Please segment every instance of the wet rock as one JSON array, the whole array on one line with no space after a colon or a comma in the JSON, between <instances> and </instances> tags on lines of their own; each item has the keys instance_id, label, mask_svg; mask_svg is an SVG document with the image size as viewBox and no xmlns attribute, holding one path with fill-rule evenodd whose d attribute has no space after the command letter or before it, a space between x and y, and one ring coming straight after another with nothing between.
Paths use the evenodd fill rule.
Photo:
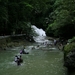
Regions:
<instances>
[{"instance_id":1,"label":"wet rock","mask_svg":"<svg viewBox=\"0 0 75 75\"><path fill-rule=\"evenodd\" d=\"M64 66L68 68L70 70L75 70L75 49L71 51L70 51L65 58L65 61Z\"/></svg>"}]
</instances>

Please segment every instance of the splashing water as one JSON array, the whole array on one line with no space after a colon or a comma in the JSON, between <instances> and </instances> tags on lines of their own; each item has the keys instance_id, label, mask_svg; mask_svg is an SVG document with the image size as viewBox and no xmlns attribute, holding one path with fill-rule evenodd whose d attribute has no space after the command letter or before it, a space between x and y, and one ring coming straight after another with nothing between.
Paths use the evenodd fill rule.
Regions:
<instances>
[{"instance_id":1,"label":"splashing water","mask_svg":"<svg viewBox=\"0 0 75 75\"><path fill-rule=\"evenodd\" d=\"M35 42L37 42L41 43L45 41L49 41L45 39L46 35L45 31L42 29L40 29L33 25L32 28L37 35L37 36L32 37L34 38Z\"/></svg>"},{"instance_id":2,"label":"splashing water","mask_svg":"<svg viewBox=\"0 0 75 75\"><path fill-rule=\"evenodd\" d=\"M42 29L40 29L33 25L32 28L34 29L35 33L39 35L40 36L46 36L46 34L44 30Z\"/></svg>"}]
</instances>

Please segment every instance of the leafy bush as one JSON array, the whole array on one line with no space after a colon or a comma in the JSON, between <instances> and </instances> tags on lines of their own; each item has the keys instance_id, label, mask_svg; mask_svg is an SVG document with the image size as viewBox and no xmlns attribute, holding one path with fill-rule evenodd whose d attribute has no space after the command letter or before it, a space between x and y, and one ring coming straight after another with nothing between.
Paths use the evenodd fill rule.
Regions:
<instances>
[{"instance_id":1,"label":"leafy bush","mask_svg":"<svg viewBox=\"0 0 75 75\"><path fill-rule=\"evenodd\" d=\"M64 53L67 55L71 50L75 49L75 43L70 43L66 45L65 45L64 49Z\"/></svg>"},{"instance_id":2,"label":"leafy bush","mask_svg":"<svg viewBox=\"0 0 75 75\"><path fill-rule=\"evenodd\" d=\"M73 37L73 38L68 40L69 43L75 42L75 37Z\"/></svg>"}]
</instances>

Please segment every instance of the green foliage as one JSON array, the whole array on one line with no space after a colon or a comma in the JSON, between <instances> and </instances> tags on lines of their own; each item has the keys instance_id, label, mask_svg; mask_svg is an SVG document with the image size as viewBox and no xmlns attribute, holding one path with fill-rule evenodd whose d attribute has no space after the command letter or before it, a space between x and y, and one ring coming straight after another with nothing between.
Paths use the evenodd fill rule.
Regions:
<instances>
[{"instance_id":1,"label":"green foliage","mask_svg":"<svg viewBox=\"0 0 75 75\"><path fill-rule=\"evenodd\" d=\"M24 29L27 33L28 29L30 32L30 27L28 25L29 20L30 22L30 17L33 7L32 5L26 2L24 1L26 0L19 1L21 0L16 1L18 0L12 0L14 1L10 0L12 1L5 0L7 1L4 0L1 0L0 3L0 35L3 34L1 35L6 34L12 34L14 31L17 35L18 34L22 32L24 32Z\"/></svg>"},{"instance_id":2,"label":"green foliage","mask_svg":"<svg viewBox=\"0 0 75 75\"><path fill-rule=\"evenodd\" d=\"M51 12L50 15L51 16L53 20L52 23L49 24L47 30L46 28L47 33L53 32L51 31L53 30L53 31L54 36L68 38L72 38L75 34L75 17L74 19L75 12L74 14L75 10L75 6L74 8L75 4L74 0L69 0L71 1L67 0L66 1L64 0L55 0L53 10L52 14ZM50 34L48 34L48 35L49 35Z\"/></svg>"},{"instance_id":3,"label":"green foliage","mask_svg":"<svg viewBox=\"0 0 75 75\"><path fill-rule=\"evenodd\" d=\"M11 1L7 0L0 0L0 35L7 34L12 34L14 32L17 34L21 33L22 31L22 33L31 34L30 32L32 32L31 28L31 24L34 25L35 25L40 28L42 28L46 31L47 35L52 36L62 37L69 38L73 37L75 34L75 4L74 0L9 0Z\"/></svg>"},{"instance_id":4,"label":"green foliage","mask_svg":"<svg viewBox=\"0 0 75 75\"><path fill-rule=\"evenodd\" d=\"M71 19L70 21L71 17L72 16L70 16L68 11L66 10L62 10L58 13L60 14L57 14L56 19L55 18L54 22L52 26L52 30L54 31L54 35L57 36L65 36L65 33L66 32L69 32L67 31L65 26L67 26L67 29L69 27L68 24L70 24ZM66 14L65 15L65 13L66 13ZM64 30L63 31L63 29L64 29ZM70 29L69 28L69 30L70 30ZM64 32L64 31L65 31L65 32Z\"/></svg>"},{"instance_id":5,"label":"green foliage","mask_svg":"<svg viewBox=\"0 0 75 75\"><path fill-rule=\"evenodd\" d=\"M75 42L75 35L73 38L68 40L69 43L71 43Z\"/></svg>"},{"instance_id":6,"label":"green foliage","mask_svg":"<svg viewBox=\"0 0 75 75\"><path fill-rule=\"evenodd\" d=\"M51 24L47 27L46 32L46 34L50 36L53 36L54 31L52 29L53 24Z\"/></svg>"},{"instance_id":7,"label":"green foliage","mask_svg":"<svg viewBox=\"0 0 75 75\"><path fill-rule=\"evenodd\" d=\"M66 45L65 44L64 50L64 52L67 56L68 53L74 49L75 49L75 43L71 43Z\"/></svg>"},{"instance_id":8,"label":"green foliage","mask_svg":"<svg viewBox=\"0 0 75 75\"><path fill-rule=\"evenodd\" d=\"M31 24L30 26L28 26L28 22L31 22L29 23L34 24L39 27L43 27L45 29L46 26L47 28L46 22L48 21L44 19L47 18L48 18L49 14L51 12L51 10L50 11L49 13L49 9L51 9L53 8L52 7L51 5L54 3L54 0L48 1L50 0L42 0L44 1L40 0L34 0L36 1L32 0L10 0L12 1L6 0L0 0L0 35L3 34L1 35L6 34L12 34L14 31L17 35L18 34L22 32L24 33L24 32L28 34L30 34L31 30L30 32L31 28Z\"/></svg>"},{"instance_id":9,"label":"green foliage","mask_svg":"<svg viewBox=\"0 0 75 75\"><path fill-rule=\"evenodd\" d=\"M52 1L46 0L9 0L11 1L7 0L0 0L0 35L8 34L12 34L14 32L17 34L21 33L22 31L22 33L31 34L30 32L32 32L31 27L32 26L27 24L30 22L32 24L34 24L38 27L43 27L41 28L46 29L46 26L47 28L49 21L50 23L49 18L50 11L51 13L53 10L53 5L55 0L50 0Z\"/></svg>"}]
</instances>

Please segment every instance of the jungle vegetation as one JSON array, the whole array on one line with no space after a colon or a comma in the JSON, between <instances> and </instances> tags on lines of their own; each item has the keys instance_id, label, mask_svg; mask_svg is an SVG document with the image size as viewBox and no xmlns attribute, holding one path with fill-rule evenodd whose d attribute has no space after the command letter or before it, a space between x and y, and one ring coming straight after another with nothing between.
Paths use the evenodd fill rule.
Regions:
<instances>
[{"instance_id":1,"label":"jungle vegetation","mask_svg":"<svg viewBox=\"0 0 75 75\"><path fill-rule=\"evenodd\" d=\"M34 25L45 30L48 37L49 36L61 37L68 38L73 38L71 37L75 36L75 0L0 0L0 35L7 35L18 34L22 33L25 34L29 34L27 35L31 34L31 25Z\"/></svg>"}]
</instances>

